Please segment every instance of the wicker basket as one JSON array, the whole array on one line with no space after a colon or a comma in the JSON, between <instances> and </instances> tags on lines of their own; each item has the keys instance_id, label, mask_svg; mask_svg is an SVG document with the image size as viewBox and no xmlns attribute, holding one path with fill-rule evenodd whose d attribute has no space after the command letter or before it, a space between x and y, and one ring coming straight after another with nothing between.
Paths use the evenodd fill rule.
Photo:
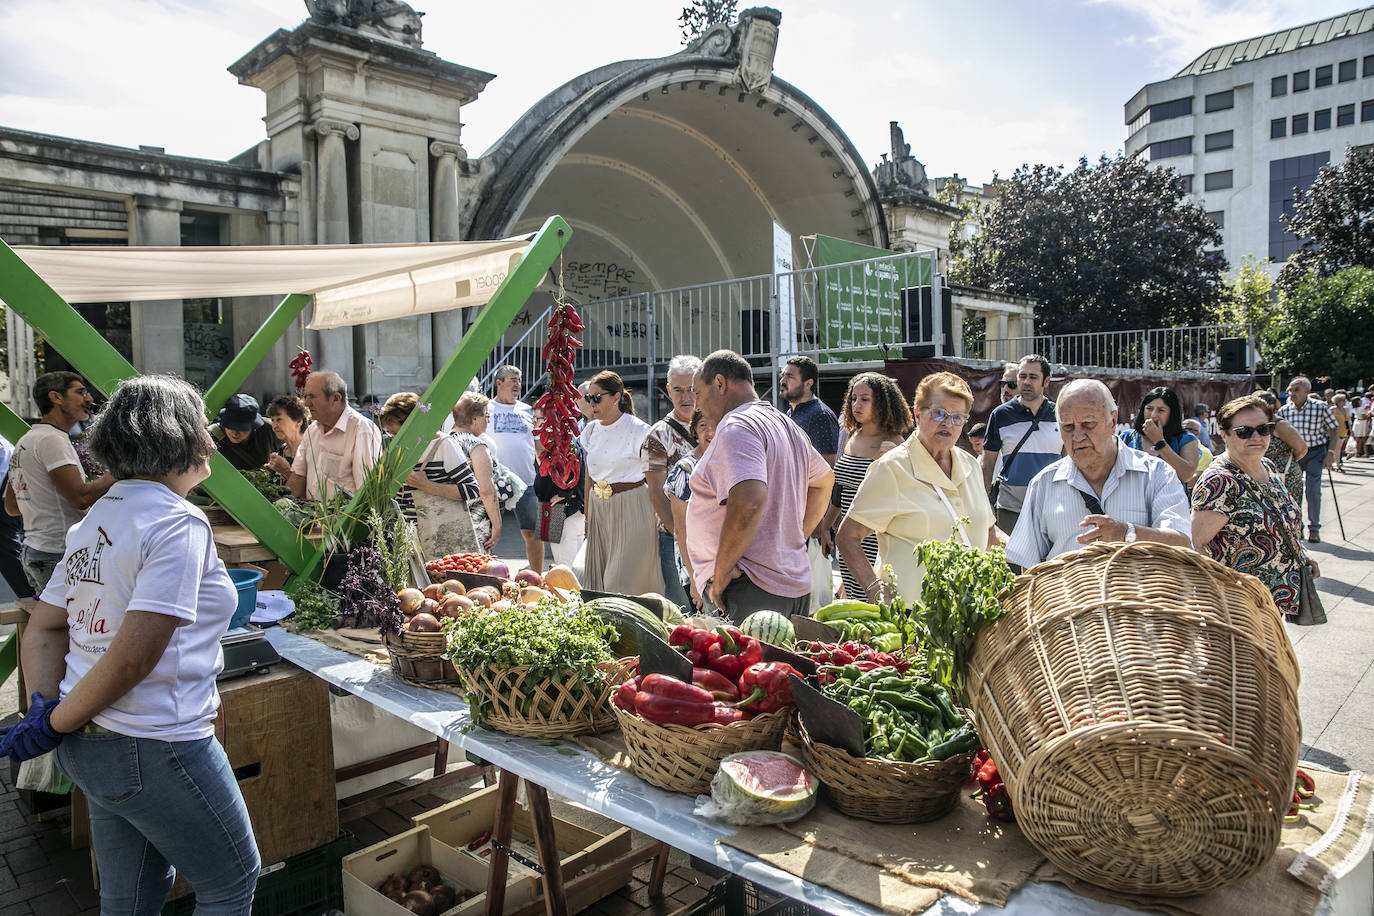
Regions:
<instances>
[{"instance_id":1,"label":"wicker basket","mask_svg":"<svg viewBox=\"0 0 1374 916\"><path fill-rule=\"evenodd\" d=\"M1204 892L1253 874L1274 852L1289 799L1300 741L1297 663L1269 591L1259 582L1188 550L1153 544L1092 546L1032 568L1003 595L1004 616L979 634L969 660L968 685L979 733L1008 785L1023 833L1056 865L1086 881L1116 890L1155 895L1188 895Z\"/></svg>"},{"instance_id":2,"label":"wicker basket","mask_svg":"<svg viewBox=\"0 0 1374 916\"><path fill-rule=\"evenodd\" d=\"M799 746L803 765L820 780L824 797L839 811L847 815L875 822L903 824L931 821L942 817L956 806L963 787L969 782L974 750L941 761L912 763L873 758L855 758L842 749L813 742L802 725Z\"/></svg>"},{"instance_id":3,"label":"wicker basket","mask_svg":"<svg viewBox=\"0 0 1374 916\"><path fill-rule=\"evenodd\" d=\"M403 630L400 634L384 634L384 642L393 672L407 683L424 687L461 687L459 676L452 662L442 656L446 646L446 633L420 633Z\"/></svg>"},{"instance_id":4,"label":"wicker basket","mask_svg":"<svg viewBox=\"0 0 1374 916\"><path fill-rule=\"evenodd\" d=\"M633 669L633 660L599 664L597 668L605 677L604 686L594 694L581 689L569 671L564 679L544 679L531 688L523 684L529 666L520 666L502 669L458 670L469 698L476 694L491 705L480 725L519 737L552 738L610 731L617 727L608 699Z\"/></svg>"},{"instance_id":5,"label":"wicker basket","mask_svg":"<svg viewBox=\"0 0 1374 916\"><path fill-rule=\"evenodd\" d=\"M632 712L613 707L637 776L658 788L693 795L706 793L722 759L730 754L751 750L778 750L785 730L792 716L792 707L759 715L752 719L727 725L709 724L697 727L653 723Z\"/></svg>"}]
</instances>

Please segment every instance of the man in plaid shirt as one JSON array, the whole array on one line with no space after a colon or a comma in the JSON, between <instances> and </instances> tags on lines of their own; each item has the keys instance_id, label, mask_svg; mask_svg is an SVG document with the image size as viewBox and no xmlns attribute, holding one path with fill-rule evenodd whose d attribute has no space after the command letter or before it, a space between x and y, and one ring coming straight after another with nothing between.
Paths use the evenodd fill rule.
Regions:
<instances>
[{"instance_id":1,"label":"man in plaid shirt","mask_svg":"<svg viewBox=\"0 0 1374 916\"><path fill-rule=\"evenodd\" d=\"M1288 402L1278 410L1278 417L1292 424L1308 446L1308 450L1300 464L1305 473L1305 493L1309 522L1309 543L1320 543L1321 480L1323 469L1333 467L1337 458L1338 435L1336 422L1331 410L1326 403L1311 397L1312 385L1306 377L1297 376L1287 386Z\"/></svg>"}]
</instances>

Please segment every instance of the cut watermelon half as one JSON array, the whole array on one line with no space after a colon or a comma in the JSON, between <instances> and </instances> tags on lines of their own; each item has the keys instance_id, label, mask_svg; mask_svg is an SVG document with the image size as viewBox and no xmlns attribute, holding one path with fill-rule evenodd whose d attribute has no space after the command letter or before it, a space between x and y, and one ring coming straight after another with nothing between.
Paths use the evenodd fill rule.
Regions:
<instances>
[{"instance_id":1,"label":"cut watermelon half","mask_svg":"<svg viewBox=\"0 0 1374 916\"><path fill-rule=\"evenodd\" d=\"M733 823L742 824L782 823L802 817L814 807L820 782L795 758L782 752L758 750L735 753L724 758L711 785L712 799L725 817Z\"/></svg>"}]
</instances>

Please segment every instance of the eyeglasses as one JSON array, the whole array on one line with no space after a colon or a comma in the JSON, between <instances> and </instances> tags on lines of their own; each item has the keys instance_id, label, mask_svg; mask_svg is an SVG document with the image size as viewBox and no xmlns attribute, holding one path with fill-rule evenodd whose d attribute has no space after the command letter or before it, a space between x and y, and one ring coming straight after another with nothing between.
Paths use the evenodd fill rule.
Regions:
<instances>
[{"instance_id":1,"label":"eyeglasses","mask_svg":"<svg viewBox=\"0 0 1374 916\"><path fill-rule=\"evenodd\" d=\"M608 395L604 393L589 393L584 396L589 403L596 405L599 405L603 399L607 397Z\"/></svg>"},{"instance_id":2,"label":"eyeglasses","mask_svg":"<svg viewBox=\"0 0 1374 916\"><path fill-rule=\"evenodd\" d=\"M1014 380L1003 380L999 383L1001 388L1008 389L1014 389L1019 386L1019 382Z\"/></svg>"},{"instance_id":3,"label":"eyeglasses","mask_svg":"<svg viewBox=\"0 0 1374 916\"><path fill-rule=\"evenodd\" d=\"M1274 422L1267 422L1258 426L1236 426L1229 431L1234 434L1240 439L1245 440L1249 440L1253 435L1257 434L1262 437L1269 437L1272 433L1277 424Z\"/></svg>"},{"instance_id":4,"label":"eyeglasses","mask_svg":"<svg viewBox=\"0 0 1374 916\"><path fill-rule=\"evenodd\" d=\"M963 425L968 418L968 415L961 413L951 413L939 408L931 408L926 411L933 422L940 424L948 422L952 425L957 426Z\"/></svg>"}]
</instances>

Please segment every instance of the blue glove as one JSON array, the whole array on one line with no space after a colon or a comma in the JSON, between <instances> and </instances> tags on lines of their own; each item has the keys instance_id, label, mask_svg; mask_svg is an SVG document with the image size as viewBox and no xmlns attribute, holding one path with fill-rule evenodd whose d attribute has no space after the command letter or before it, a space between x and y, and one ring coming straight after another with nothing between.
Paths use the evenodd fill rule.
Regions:
<instances>
[{"instance_id":1,"label":"blue glove","mask_svg":"<svg viewBox=\"0 0 1374 916\"><path fill-rule=\"evenodd\" d=\"M24 717L16 725L0 731L0 755L8 755L16 764L54 750L64 737L52 729L49 720L52 711L59 703L59 699L45 699L39 692L31 695L31 705Z\"/></svg>"}]
</instances>

